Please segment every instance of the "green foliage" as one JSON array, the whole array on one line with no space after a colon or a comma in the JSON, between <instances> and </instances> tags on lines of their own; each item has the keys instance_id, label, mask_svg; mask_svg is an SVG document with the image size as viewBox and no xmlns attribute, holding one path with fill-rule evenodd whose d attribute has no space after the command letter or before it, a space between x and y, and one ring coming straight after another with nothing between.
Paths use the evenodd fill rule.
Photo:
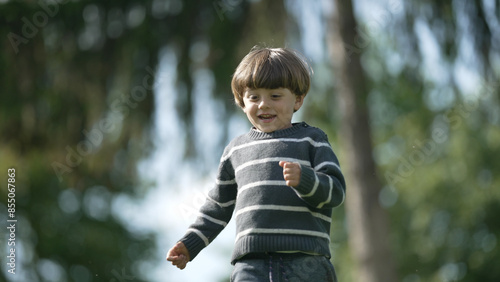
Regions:
<instances>
[{"instance_id":1,"label":"green foliage","mask_svg":"<svg viewBox=\"0 0 500 282\"><path fill-rule=\"evenodd\" d=\"M347 46L348 51L361 53L363 66L368 78L370 117L374 142L374 156L379 168L379 176L385 186L378 198L390 214L393 252L398 263L400 281L497 281L500 275L493 265L500 258L499 225L492 217L500 209L499 179L494 173L500 169L498 158L500 137L498 110L500 105L498 52L499 48L491 34L500 32L494 23L498 18L498 1L494 9L479 1L454 2L450 1L407 1L403 4L391 0L382 11L375 11L365 18L359 16L360 27L351 29L356 33L356 46ZM342 164L347 164L343 158L342 145L338 143L338 103L335 93L328 87L312 89L304 116L312 123L326 130ZM353 281L350 256L345 245L340 245L333 260L342 281ZM429 41L423 41L417 25L428 27L436 43L437 54L428 54ZM350 239L345 227L341 225L332 230L333 241ZM345 215L335 209L333 222L338 225ZM332 74L333 80L325 85L335 85L338 74ZM458 73L465 63L469 74ZM472 82L473 88L463 88L463 82ZM445 71L438 76L433 76L437 67ZM439 59L429 65L429 56ZM462 43L473 48L464 52ZM347 180L347 197L349 197L349 178Z\"/></svg>"},{"instance_id":2,"label":"green foliage","mask_svg":"<svg viewBox=\"0 0 500 282\"><path fill-rule=\"evenodd\" d=\"M197 39L205 40L216 34L223 35L226 44L230 45L239 23L244 17L235 18L234 27L219 24L211 1L186 2L174 1L31 1L32 2L10 1L0 5L0 33L4 39L0 56L2 99L0 115L2 183L6 183L7 168L15 168L17 173L16 209L19 220L17 239L24 247L17 261L18 273L29 280L38 280L46 277L42 267L46 262L59 268L60 280L81 281L121 279L124 273L138 281L147 276L138 267L140 262L151 260L155 234L139 235L131 233L113 216L112 203L115 196L124 193L140 197L149 189L137 174L136 163L151 153L150 124L154 101L152 95L153 87L161 84L161 75L155 72L161 48L171 44L179 52L179 82L190 86L192 82L190 50ZM179 104L179 115L183 116L189 126L190 105ZM211 66L227 63L224 56L220 55L210 61ZM230 73L227 66L216 77L229 77ZM7 194L6 187L2 185L2 194ZM8 245L2 240L2 249ZM227 47L229 54L235 51Z\"/></svg>"},{"instance_id":3,"label":"green foliage","mask_svg":"<svg viewBox=\"0 0 500 282\"><path fill-rule=\"evenodd\" d=\"M491 44L491 24L485 18L483 4L474 1L461 4L448 2L414 1L409 4L404 18L394 17L382 33L382 40L375 34L370 38L373 43L363 56L370 75L370 66L377 66L377 72L371 75L374 82L371 95L372 104L372 122L375 138L375 157L380 168L380 175L387 185L380 197L391 215L394 243L394 249L403 281L494 281L499 279L500 274L491 263L500 257L498 223L492 220L491 215L500 208L499 181L494 172L500 169L498 158L499 127L498 110L500 93L498 89L498 66L491 65L491 55L498 47ZM425 64L427 54L422 51L427 43L419 40L419 30L414 29L417 21L432 28L438 47L439 66L449 73L442 75L444 80L430 75L434 66ZM470 56L476 57L475 64L468 66L477 78L473 92L464 88L462 82L469 77L457 76L457 67ZM462 39L475 47L468 53L460 53ZM399 58L400 62L394 66L387 56ZM470 24L465 30L460 27L468 19ZM407 49L408 42L413 42L416 49ZM469 38L472 30L481 32Z\"/></svg>"}]
</instances>

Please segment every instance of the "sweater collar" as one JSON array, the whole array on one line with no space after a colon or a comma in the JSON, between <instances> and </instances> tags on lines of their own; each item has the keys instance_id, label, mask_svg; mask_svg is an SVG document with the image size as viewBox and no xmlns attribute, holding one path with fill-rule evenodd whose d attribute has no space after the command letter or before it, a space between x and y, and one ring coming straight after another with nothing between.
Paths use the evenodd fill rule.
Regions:
<instances>
[{"instance_id":1,"label":"sweater collar","mask_svg":"<svg viewBox=\"0 0 500 282\"><path fill-rule=\"evenodd\" d=\"M283 129L268 133L259 131L252 127L249 133L248 134L250 138L255 139L264 139L279 138L288 136L300 130L300 129L309 126L304 122L300 122L298 123L293 123L291 127L284 129Z\"/></svg>"}]
</instances>

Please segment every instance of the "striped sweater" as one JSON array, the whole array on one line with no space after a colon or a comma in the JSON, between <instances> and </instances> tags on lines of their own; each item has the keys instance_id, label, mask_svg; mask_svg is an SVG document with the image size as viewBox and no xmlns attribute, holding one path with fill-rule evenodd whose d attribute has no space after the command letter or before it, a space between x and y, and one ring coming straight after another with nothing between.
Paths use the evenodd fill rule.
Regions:
<instances>
[{"instance_id":1,"label":"striped sweater","mask_svg":"<svg viewBox=\"0 0 500 282\"><path fill-rule=\"evenodd\" d=\"M235 138L225 149L220 163L215 187L209 192L206 203L202 206L198 217L181 240L189 251L192 260L222 231L232 217L235 216L237 233L231 261L233 265L237 259L249 253L268 252L299 252L312 253L331 257L329 247L332 208L341 204L345 197L345 182L337 158L332 150L325 133L319 129L303 123L294 123L292 127L270 133L261 132L253 129L248 133ZM301 176L299 185L293 188L286 185L283 175L283 170L279 165L279 161L295 162L301 164Z\"/></svg>"}]
</instances>

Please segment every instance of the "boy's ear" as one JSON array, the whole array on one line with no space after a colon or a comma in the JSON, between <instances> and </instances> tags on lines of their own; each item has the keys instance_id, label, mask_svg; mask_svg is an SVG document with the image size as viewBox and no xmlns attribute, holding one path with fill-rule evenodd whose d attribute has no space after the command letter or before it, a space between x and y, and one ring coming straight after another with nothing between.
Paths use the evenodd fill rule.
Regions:
<instances>
[{"instance_id":1,"label":"boy's ear","mask_svg":"<svg viewBox=\"0 0 500 282\"><path fill-rule=\"evenodd\" d=\"M301 107L304 101L305 95L296 95L296 101L294 107L294 111L298 111Z\"/></svg>"}]
</instances>

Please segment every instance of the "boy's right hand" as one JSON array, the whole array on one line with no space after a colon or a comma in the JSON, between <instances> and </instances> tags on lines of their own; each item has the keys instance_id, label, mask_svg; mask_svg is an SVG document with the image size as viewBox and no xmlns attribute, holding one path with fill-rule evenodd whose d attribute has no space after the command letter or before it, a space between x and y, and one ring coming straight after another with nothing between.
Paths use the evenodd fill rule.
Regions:
<instances>
[{"instance_id":1,"label":"boy's right hand","mask_svg":"<svg viewBox=\"0 0 500 282\"><path fill-rule=\"evenodd\" d=\"M178 242L175 246L170 249L167 255L167 261L171 261L172 265L176 266L181 270L185 268L190 259L190 256L188 251L184 244L182 242Z\"/></svg>"}]
</instances>

